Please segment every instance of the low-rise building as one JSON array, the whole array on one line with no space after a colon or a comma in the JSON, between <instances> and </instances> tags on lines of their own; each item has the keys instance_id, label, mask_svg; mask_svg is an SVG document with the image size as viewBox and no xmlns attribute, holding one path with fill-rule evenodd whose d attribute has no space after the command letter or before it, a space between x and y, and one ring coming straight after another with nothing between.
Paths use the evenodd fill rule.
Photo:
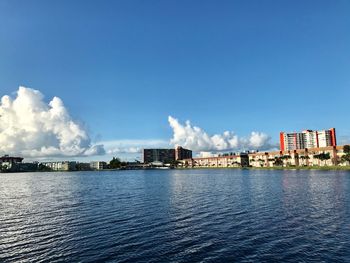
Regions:
<instances>
[{"instance_id":1,"label":"low-rise building","mask_svg":"<svg viewBox=\"0 0 350 263\"><path fill-rule=\"evenodd\" d=\"M340 164L340 160L343 153L343 146L329 146L327 147L308 148L302 149L293 150L285 151L280 151L249 153L249 165L253 167L284 167L317 166L329 166L336 165Z\"/></svg>"},{"instance_id":2,"label":"low-rise building","mask_svg":"<svg viewBox=\"0 0 350 263\"><path fill-rule=\"evenodd\" d=\"M241 153L239 154L234 154L225 156L209 157L201 157L186 159L180 161L182 165L182 166L187 167L247 167L249 164L248 158L248 154L246 153Z\"/></svg>"},{"instance_id":3,"label":"low-rise building","mask_svg":"<svg viewBox=\"0 0 350 263\"><path fill-rule=\"evenodd\" d=\"M90 168L93 170L100 170L107 169L107 163L103 161L92 161L94 162L90 162Z\"/></svg>"},{"instance_id":4,"label":"low-rise building","mask_svg":"<svg viewBox=\"0 0 350 263\"><path fill-rule=\"evenodd\" d=\"M47 167L53 171L75 171L76 169L77 162L69 161L56 161L54 162L42 162L41 164Z\"/></svg>"},{"instance_id":5,"label":"low-rise building","mask_svg":"<svg viewBox=\"0 0 350 263\"><path fill-rule=\"evenodd\" d=\"M316 166L326 166L347 165L347 162L341 162L341 158L344 154L344 146L329 146L327 147L321 147L282 151L260 152L255 152L242 154L213 157L197 158L186 159L181 161L181 165L185 167L248 167L293 167Z\"/></svg>"}]
</instances>

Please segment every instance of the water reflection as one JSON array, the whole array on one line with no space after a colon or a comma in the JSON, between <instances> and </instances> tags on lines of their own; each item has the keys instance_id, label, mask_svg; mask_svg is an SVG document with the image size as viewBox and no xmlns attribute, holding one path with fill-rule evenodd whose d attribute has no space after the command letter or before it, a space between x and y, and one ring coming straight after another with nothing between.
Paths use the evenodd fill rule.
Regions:
<instances>
[{"instance_id":1,"label":"water reflection","mask_svg":"<svg viewBox=\"0 0 350 263\"><path fill-rule=\"evenodd\" d=\"M350 209L349 205L350 175L344 172L240 170L230 169L206 170L192 170L146 171L125 171L94 173L0 174L0 262L40 261L115 262L151 262L260 261L264 262L271 261L288 262L297 259L301 261L346 261L350 259L347 250L350 233Z\"/></svg>"}]
</instances>

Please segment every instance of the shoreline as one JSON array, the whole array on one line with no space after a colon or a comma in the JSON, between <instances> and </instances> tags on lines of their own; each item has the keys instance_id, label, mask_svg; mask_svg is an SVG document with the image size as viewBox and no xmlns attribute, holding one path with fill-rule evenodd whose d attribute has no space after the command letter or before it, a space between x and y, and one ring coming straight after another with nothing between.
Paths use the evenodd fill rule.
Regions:
<instances>
[{"instance_id":1,"label":"shoreline","mask_svg":"<svg viewBox=\"0 0 350 263\"><path fill-rule=\"evenodd\" d=\"M335 170L344 171L350 171L350 166L316 166L298 167L294 167L290 166L292 167L200 167L174 168L177 169L228 169L255 170L325 170L330 171L332 170L337 171Z\"/></svg>"},{"instance_id":2,"label":"shoreline","mask_svg":"<svg viewBox=\"0 0 350 263\"><path fill-rule=\"evenodd\" d=\"M350 166L318 166L296 167L291 167L293 166L287 167L206 167L179 167L171 169L165 169L163 171L172 170L183 170L202 169L211 170L209 169L215 170L219 169L246 170L317 170L322 171L320 170L327 171L350 171ZM77 172L108 172L121 171L152 170L150 169L104 169L102 170L81 170L76 171L72 170L62 171L18 171L4 172L0 172L0 174L4 174L25 173L51 173L70 172L68 173ZM156 169L158 170L162 170L164 169Z\"/></svg>"}]
</instances>

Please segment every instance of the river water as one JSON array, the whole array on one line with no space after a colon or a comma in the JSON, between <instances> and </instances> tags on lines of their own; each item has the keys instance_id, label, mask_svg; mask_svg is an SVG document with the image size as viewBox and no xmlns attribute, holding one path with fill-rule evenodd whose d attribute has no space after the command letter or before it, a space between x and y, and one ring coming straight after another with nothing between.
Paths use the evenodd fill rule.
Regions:
<instances>
[{"instance_id":1,"label":"river water","mask_svg":"<svg viewBox=\"0 0 350 263\"><path fill-rule=\"evenodd\" d=\"M0 174L0 262L350 262L350 171L281 171L224 169L164 170L90 172Z\"/></svg>"}]
</instances>

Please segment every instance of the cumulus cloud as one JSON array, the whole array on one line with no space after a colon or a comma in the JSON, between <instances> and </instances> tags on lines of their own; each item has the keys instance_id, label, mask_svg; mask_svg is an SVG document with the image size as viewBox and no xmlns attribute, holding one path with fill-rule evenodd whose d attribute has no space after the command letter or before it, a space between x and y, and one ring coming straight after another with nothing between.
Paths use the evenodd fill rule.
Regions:
<instances>
[{"instance_id":1,"label":"cumulus cloud","mask_svg":"<svg viewBox=\"0 0 350 263\"><path fill-rule=\"evenodd\" d=\"M21 155L25 157L74 156L100 155L105 153L103 145L92 145L87 132L84 128L72 119L60 98L55 97L47 104L44 100L43 94L36 90L20 86L14 99L7 95L1 97L0 110L0 154L14 154Z\"/></svg>"},{"instance_id":2,"label":"cumulus cloud","mask_svg":"<svg viewBox=\"0 0 350 263\"><path fill-rule=\"evenodd\" d=\"M196 126L194 126L187 120L183 125L175 118L169 115L168 120L170 125L173 130L173 137L170 142L174 145L180 145L198 152L222 151L233 150L261 150L274 148L274 146L270 144L270 136L261 132L252 132L249 136L240 138L232 132L226 131L221 134L209 135L202 129Z\"/></svg>"},{"instance_id":3,"label":"cumulus cloud","mask_svg":"<svg viewBox=\"0 0 350 263\"><path fill-rule=\"evenodd\" d=\"M141 153L142 148L164 148L169 147L169 142L164 140L155 139L137 140L129 140L125 139L123 140L119 140L103 141L101 142L105 147L107 154L113 155L116 154L124 154Z\"/></svg>"}]
</instances>

